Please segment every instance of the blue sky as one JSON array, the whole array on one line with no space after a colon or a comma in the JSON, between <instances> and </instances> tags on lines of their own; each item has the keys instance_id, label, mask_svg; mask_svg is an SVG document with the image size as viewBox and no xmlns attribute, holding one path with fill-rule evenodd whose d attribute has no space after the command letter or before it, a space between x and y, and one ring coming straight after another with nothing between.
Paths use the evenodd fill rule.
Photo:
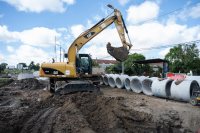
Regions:
<instances>
[{"instance_id":1,"label":"blue sky","mask_svg":"<svg viewBox=\"0 0 200 133\"><path fill-rule=\"evenodd\" d=\"M142 0L81 0L0 0L0 63L5 62L11 65L15 65L20 62L24 62L28 64L32 61L39 63L51 61L51 58L55 56L54 48L55 44L55 35L57 39L56 43L60 45L66 51L75 38L84 31L88 29L98 22L101 18L105 17L113 11L107 7L107 3L113 5L116 9L120 10L126 22L130 38L133 45L132 49L162 46L181 43L200 39L200 3L157 19L143 23L139 23L172 11L196 2L198 0L187 1L189 0L148 0L150 1ZM122 46L121 42L114 24L113 24L95 37L82 48L79 53L85 53L92 54L92 58L96 58L113 59L111 58L103 58L107 56L106 45L108 42L117 47ZM144 51L138 51L148 58L164 58L165 54L169 51L169 48L163 48L163 49ZM59 60L59 51L60 47L57 45L57 60ZM131 53L135 52L131 49Z\"/></svg>"}]
</instances>

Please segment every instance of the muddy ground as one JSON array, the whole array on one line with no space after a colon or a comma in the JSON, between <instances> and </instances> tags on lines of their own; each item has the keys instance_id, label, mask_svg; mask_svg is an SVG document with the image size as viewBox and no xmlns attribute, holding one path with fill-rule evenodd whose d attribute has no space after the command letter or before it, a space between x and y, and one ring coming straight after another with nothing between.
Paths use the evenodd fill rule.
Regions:
<instances>
[{"instance_id":1,"label":"muddy ground","mask_svg":"<svg viewBox=\"0 0 200 133\"><path fill-rule=\"evenodd\" d=\"M0 89L0 132L5 133L28 133L26 132L35 133L96 133L149 133L147 132L156 133L177 133L182 132L186 133L195 132L197 133L200 127L200 106L195 107L189 104L160 98L147 96L143 94L137 94L133 92L130 92L124 89L111 88L103 85L100 86L101 92L81 92L57 96L56 97L46 90L47 82L43 80L42 81L35 79L25 79L20 81L16 80L11 81Z\"/></svg>"}]
</instances>

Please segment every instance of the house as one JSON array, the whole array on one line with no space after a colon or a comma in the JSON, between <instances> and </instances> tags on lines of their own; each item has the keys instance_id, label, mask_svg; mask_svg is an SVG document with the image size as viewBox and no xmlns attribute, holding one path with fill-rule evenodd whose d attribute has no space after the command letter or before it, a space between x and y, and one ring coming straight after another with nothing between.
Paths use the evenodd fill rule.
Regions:
<instances>
[{"instance_id":1,"label":"house","mask_svg":"<svg viewBox=\"0 0 200 133\"><path fill-rule=\"evenodd\" d=\"M150 66L154 68L153 69L154 71L158 71L158 69L159 71L158 66L163 67L163 62L158 62L160 63L149 63Z\"/></svg>"},{"instance_id":2,"label":"house","mask_svg":"<svg viewBox=\"0 0 200 133\"><path fill-rule=\"evenodd\" d=\"M93 61L98 63L100 66L104 67L104 68L108 66L113 65L118 61L114 60L104 60L96 59L92 59Z\"/></svg>"}]
</instances>

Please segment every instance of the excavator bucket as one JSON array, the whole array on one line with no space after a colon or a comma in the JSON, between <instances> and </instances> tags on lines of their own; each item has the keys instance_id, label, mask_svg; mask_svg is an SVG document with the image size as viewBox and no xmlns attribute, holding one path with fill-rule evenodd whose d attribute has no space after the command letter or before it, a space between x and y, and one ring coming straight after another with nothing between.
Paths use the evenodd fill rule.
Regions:
<instances>
[{"instance_id":1,"label":"excavator bucket","mask_svg":"<svg viewBox=\"0 0 200 133\"><path fill-rule=\"evenodd\" d=\"M122 47L124 46L120 47L116 47L116 48L111 46L111 45L108 41L107 48L107 52L118 61L123 62L127 60L128 59L128 55L129 53L127 49L128 48Z\"/></svg>"}]
</instances>

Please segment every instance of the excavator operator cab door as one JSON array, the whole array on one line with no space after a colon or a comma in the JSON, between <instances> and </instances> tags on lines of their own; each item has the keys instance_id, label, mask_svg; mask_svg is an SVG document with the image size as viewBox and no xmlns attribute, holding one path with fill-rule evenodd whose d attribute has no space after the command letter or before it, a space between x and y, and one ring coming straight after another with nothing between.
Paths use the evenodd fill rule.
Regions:
<instances>
[{"instance_id":1,"label":"excavator operator cab door","mask_svg":"<svg viewBox=\"0 0 200 133\"><path fill-rule=\"evenodd\" d=\"M79 54L77 58L76 59L76 68L79 73L86 75L91 75L92 73L92 61L91 57L87 54Z\"/></svg>"}]
</instances>

